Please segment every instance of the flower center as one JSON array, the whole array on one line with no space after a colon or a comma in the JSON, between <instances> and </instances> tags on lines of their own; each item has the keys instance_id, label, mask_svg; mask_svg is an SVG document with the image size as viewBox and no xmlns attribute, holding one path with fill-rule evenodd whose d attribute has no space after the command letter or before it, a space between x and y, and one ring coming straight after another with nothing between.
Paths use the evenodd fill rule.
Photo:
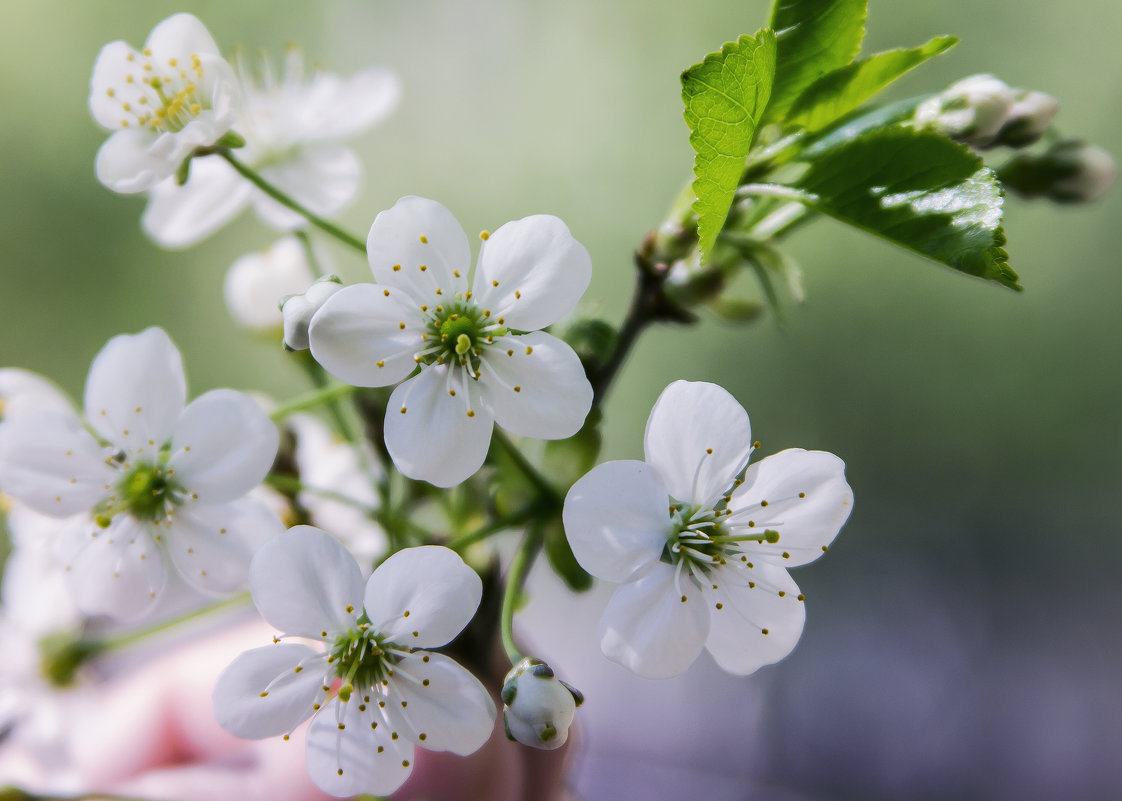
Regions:
<instances>
[{"instance_id":1,"label":"flower center","mask_svg":"<svg viewBox=\"0 0 1122 801\"><path fill-rule=\"evenodd\" d=\"M94 518L101 527L107 527L113 516L126 511L138 520L153 521L166 519L174 507L183 501L183 488L173 478L173 470L161 464L142 463L127 469L117 486L116 491L104 504Z\"/></svg>"},{"instance_id":2,"label":"flower center","mask_svg":"<svg viewBox=\"0 0 1122 801\"><path fill-rule=\"evenodd\" d=\"M779 532L769 529L750 531L756 527L753 522L746 531L744 525L726 523L722 518L728 516L729 511L722 508L726 502L723 498L716 509L699 508L675 502L670 507L670 517L673 527L660 560L675 565L685 561L685 566L706 571L741 556L740 544L746 542L759 542L776 543L779 538Z\"/></svg>"},{"instance_id":3,"label":"flower center","mask_svg":"<svg viewBox=\"0 0 1122 801\"><path fill-rule=\"evenodd\" d=\"M451 302L437 306L429 320L426 333L426 341L435 342L419 355L419 361L425 364L440 363L458 364L467 368L473 376L477 371L479 359L494 339L507 333L500 320L493 320L488 310L482 310L468 298L461 295Z\"/></svg>"},{"instance_id":4,"label":"flower center","mask_svg":"<svg viewBox=\"0 0 1122 801\"><path fill-rule=\"evenodd\" d=\"M130 68L125 77L125 85L107 89L108 96L120 102L122 112L121 127L126 128L133 126L146 127L156 132L179 132L208 106L199 92L198 83L204 77L204 69L198 54L190 56L190 64L185 64L174 58L158 61L152 57L151 50L145 49L141 54L129 53L126 57Z\"/></svg>"},{"instance_id":5,"label":"flower center","mask_svg":"<svg viewBox=\"0 0 1122 801\"><path fill-rule=\"evenodd\" d=\"M373 687L392 674L392 668L400 658L388 648L385 637L373 630L368 622L361 622L356 628L336 636L329 649L328 663L333 665L335 674L341 679L342 685L339 690L339 697L344 703L348 700L355 687Z\"/></svg>"}]
</instances>

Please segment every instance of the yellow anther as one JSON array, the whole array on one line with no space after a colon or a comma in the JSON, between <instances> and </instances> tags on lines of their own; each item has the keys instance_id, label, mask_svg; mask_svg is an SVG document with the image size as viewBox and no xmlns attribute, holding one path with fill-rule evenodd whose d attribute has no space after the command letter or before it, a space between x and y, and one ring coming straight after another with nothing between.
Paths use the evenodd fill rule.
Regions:
<instances>
[{"instance_id":1,"label":"yellow anther","mask_svg":"<svg viewBox=\"0 0 1122 801\"><path fill-rule=\"evenodd\" d=\"M401 270L401 266L400 264L396 264L392 266L392 271L396 272Z\"/></svg>"},{"instance_id":2,"label":"yellow anther","mask_svg":"<svg viewBox=\"0 0 1122 801\"><path fill-rule=\"evenodd\" d=\"M466 414L468 418L472 418L475 416L475 412L473 410L469 409Z\"/></svg>"},{"instance_id":3,"label":"yellow anther","mask_svg":"<svg viewBox=\"0 0 1122 801\"><path fill-rule=\"evenodd\" d=\"M429 240L428 239L423 233L419 237L420 242L423 244L427 244Z\"/></svg>"},{"instance_id":4,"label":"yellow anther","mask_svg":"<svg viewBox=\"0 0 1122 801\"><path fill-rule=\"evenodd\" d=\"M521 389L520 385L516 385L512 388L516 393L520 393Z\"/></svg>"},{"instance_id":5,"label":"yellow anther","mask_svg":"<svg viewBox=\"0 0 1122 801\"><path fill-rule=\"evenodd\" d=\"M482 230L479 234L479 238L484 241L488 240L490 237L490 233L486 230Z\"/></svg>"},{"instance_id":6,"label":"yellow anther","mask_svg":"<svg viewBox=\"0 0 1122 801\"><path fill-rule=\"evenodd\" d=\"M152 52L150 48L145 48L142 52L146 57L150 57L152 54Z\"/></svg>"},{"instance_id":7,"label":"yellow anther","mask_svg":"<svg viewBox=\"0 0 1122 801\"><path fill-rule=\"evenodd\" d=\"M525 354L528 355L532 354L533 350L532 346L527 346L525 350Z\"/></svg>"},{"instance_id":8,"label":"yellow anther","mask_svg":"<svg viewBox=\"0 0 1122 801\"><path fill-rule=\"evenodd\" d=\"M419 269L422 273L423 272L427 271L427 265L423 264L419 265Z\"/></svg>"}]
</instances>

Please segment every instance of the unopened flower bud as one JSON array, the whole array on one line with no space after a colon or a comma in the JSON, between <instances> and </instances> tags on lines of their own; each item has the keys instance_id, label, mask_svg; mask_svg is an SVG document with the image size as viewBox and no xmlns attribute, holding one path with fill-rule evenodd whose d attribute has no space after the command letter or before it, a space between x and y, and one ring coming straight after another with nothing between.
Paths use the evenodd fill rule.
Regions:
<instances>
[{"instance_id":1,"label":"unopened flower bud","mask_svg":"<svg viewBox=\"0 0 1122 801\"><path fill-rule=\"evenodd\" d=\"M330 275L318 280L302 294L292 295L282 299L280 305L284 334L283 345L290 350L305 350L309 348L308 330L313 315L329 298L342 288L342 284L338 276Z\"/></svg>"},{"instance_id":2,"label":"unopened flower bud","mask_svg":"<svg viewBox=\"0 0 1122 801\"><path fill-rule=\"evenodd\" d=\"M1057 99L1045 93L1028 90L1023 90L1017 93L1013 105L1008 113L997 137L997 144L1013 147L1024 147L1037 141L1047 129L1059 111L1060 105Z\"/></svg>"},{"instance_id":3,"label":"unopened flower bud","mask_svg":"<svg viewBox=\"0 0 1122 801\"><path fill-rule=\"evenodd\" d=\"M556 677L553 670L539 659L525 658L512 668L505 678L502 691L504 707L504 723L508 739L533 747L545 750L556 749L565 744L576 709L584 700L581 693Z\"/></svg>"},{"instance_id":4,"label":"unopened flower bud","mask_svg":"<svg viewBox=\"0 0 1122 801\"><path fill-rule=\"evenodd\" d=\"M978 74L959 81L940 94L925 101L917 108L914 119L919 127L929 127L949 137L978 148L991 147L1015 102L1015 91L998 78L987 74Z\"/></svg>"},{"instance_id":5,"label":"unopened flower bud","mask_svg":"<svg viewBox=\"0 0 1122 801\"><path fill-rule=\"evenodd\" d=\"M1063 203L1092 202L1102 196L1113 184L1117 176L1117 166L1111 156L1099 147L1077 140L1065 140L1055 144L1039 155L1025 154L1014 159L999 170L999 177L1007 188L1026 198L1046 197L1054 202Z\"/></svg>"},{"instance_id":6,"label":"unopened flower bud","mask_svg":"<svg viewBox=\"0 0 1122 801\"><path fill-rule=\"evenodd\" d=\"M230 267L225 280L224 293L228 309L235 322L247 329L263 332L274 332L281 328L282 322L277 303L284 296L301 292L315 280L304 246L294 237L285 237L265 250L243 255Z\"/></svg>"}]
</instances>

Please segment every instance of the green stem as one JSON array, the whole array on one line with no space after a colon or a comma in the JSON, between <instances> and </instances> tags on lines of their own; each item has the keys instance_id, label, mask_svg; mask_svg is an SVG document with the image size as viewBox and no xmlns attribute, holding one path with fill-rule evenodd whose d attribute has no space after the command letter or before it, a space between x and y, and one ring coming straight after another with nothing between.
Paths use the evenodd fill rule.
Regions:
<instances>
[{"instance_id":1,"label":"green stem","mask_svg":"<svg viewBox=\"0 0 1122 801\"><path fill-rule=\"evenodd\" d=\"M128 646L154 635L207 615L246 604L250 599L249 593L242 593L196 609L174 618L139 629L104 638L98 641L100 652L111 651ZM97 798L103 797L96 794Z\"/></svg>"},{"instance_id":2,"label":"green stem","mask_svg":"<svg viewBox=\"0 0 1122 801\"><path fill-rule=\"evenodd\" d=\"M544 498L550 500L559 507L564 500L560 493L526 458L521 452L500 429L496 428L493 435L493 440L506 450L521 471L531 482Z\"/></svg>"},{"instance_id":3,"label":"green stem","mask_svg":"<svg viewBox=\"0 0 1122 801\"><path fill-rule=\"evenodd\" d=\"M514 642L512 629L515 607L531 567L542 544L543 533L541 527L535 527L525 535L507 573L500 616L500 630L503 647L512 666L518 664L524 657Z\"/></svg>"},{"instance_id":4,"label":"green stem","mask_svg":"<svg viewBox=\"0 0 1122 801\"><path fill-rule=\"evenodd\" d=\"M318 407L326 403L331 404L338 399L350 395L357 389L353 386L342 384L323 384L315 391L298 397L272 412L270 416L274 422L278 422L295 413Z\"/></svg>"},{"instance_id":5,"label":"green stem","mask_svg":"<svg viewBox=\"0 0 1122 801\"><path fill-rule=\"evenodd\" d=\"M461 551L473 544L502 531L519 526L537 517L551 507L538 504L533 504L523 510L491 521L470 532L461 535L450 540L445 543L446 547L456 551Z\"/></svg>"},{"instance_id":6,"label":"green stem","mask_svg":"<svg viewBox=\"0 0 1122 801\"><path fill-rule=\"evenodd\" d=\"M306 231L302 230L297 230L294 234L300 243L304 251L306 260L317 277L321 278L327 275L320 264L312 246L311 239Z\"/></svg>"},{"instance_id":7,"label":"green stem","mask_svg":"<svg viewBox=\"0 0 1122 801\"><path fill-rule=\"evenodd\" d=\"M217 151L236 171L274 200L306 218L309 222L345 244L364 254L366 250L365 242L327 220L315 214L264 179L254 170L242 162L227 149L223 148Z\"/></svg>"}]
</instances>

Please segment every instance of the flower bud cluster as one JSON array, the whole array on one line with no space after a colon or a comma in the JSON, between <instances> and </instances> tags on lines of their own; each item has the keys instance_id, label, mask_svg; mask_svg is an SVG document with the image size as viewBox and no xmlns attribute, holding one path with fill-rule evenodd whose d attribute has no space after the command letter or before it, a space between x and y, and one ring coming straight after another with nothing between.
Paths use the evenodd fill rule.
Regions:
<instances>
[{"instance_id":1,"label":"flower bud cluster","mask_svg":"<svg viewBox=\"0 0 1122 801\"><path fill-rule=\"evenodd\" d=\"M984 149L1000 145L1019 148L1036 142L1047 129L1060 109L1058 101L1045 93L1023 89L1015 89L990 74L978 74L959 81L941 93L925 101L917 108L914 119L918 126L931 128L975 148Z\"/></svg>"}]
</instances>

